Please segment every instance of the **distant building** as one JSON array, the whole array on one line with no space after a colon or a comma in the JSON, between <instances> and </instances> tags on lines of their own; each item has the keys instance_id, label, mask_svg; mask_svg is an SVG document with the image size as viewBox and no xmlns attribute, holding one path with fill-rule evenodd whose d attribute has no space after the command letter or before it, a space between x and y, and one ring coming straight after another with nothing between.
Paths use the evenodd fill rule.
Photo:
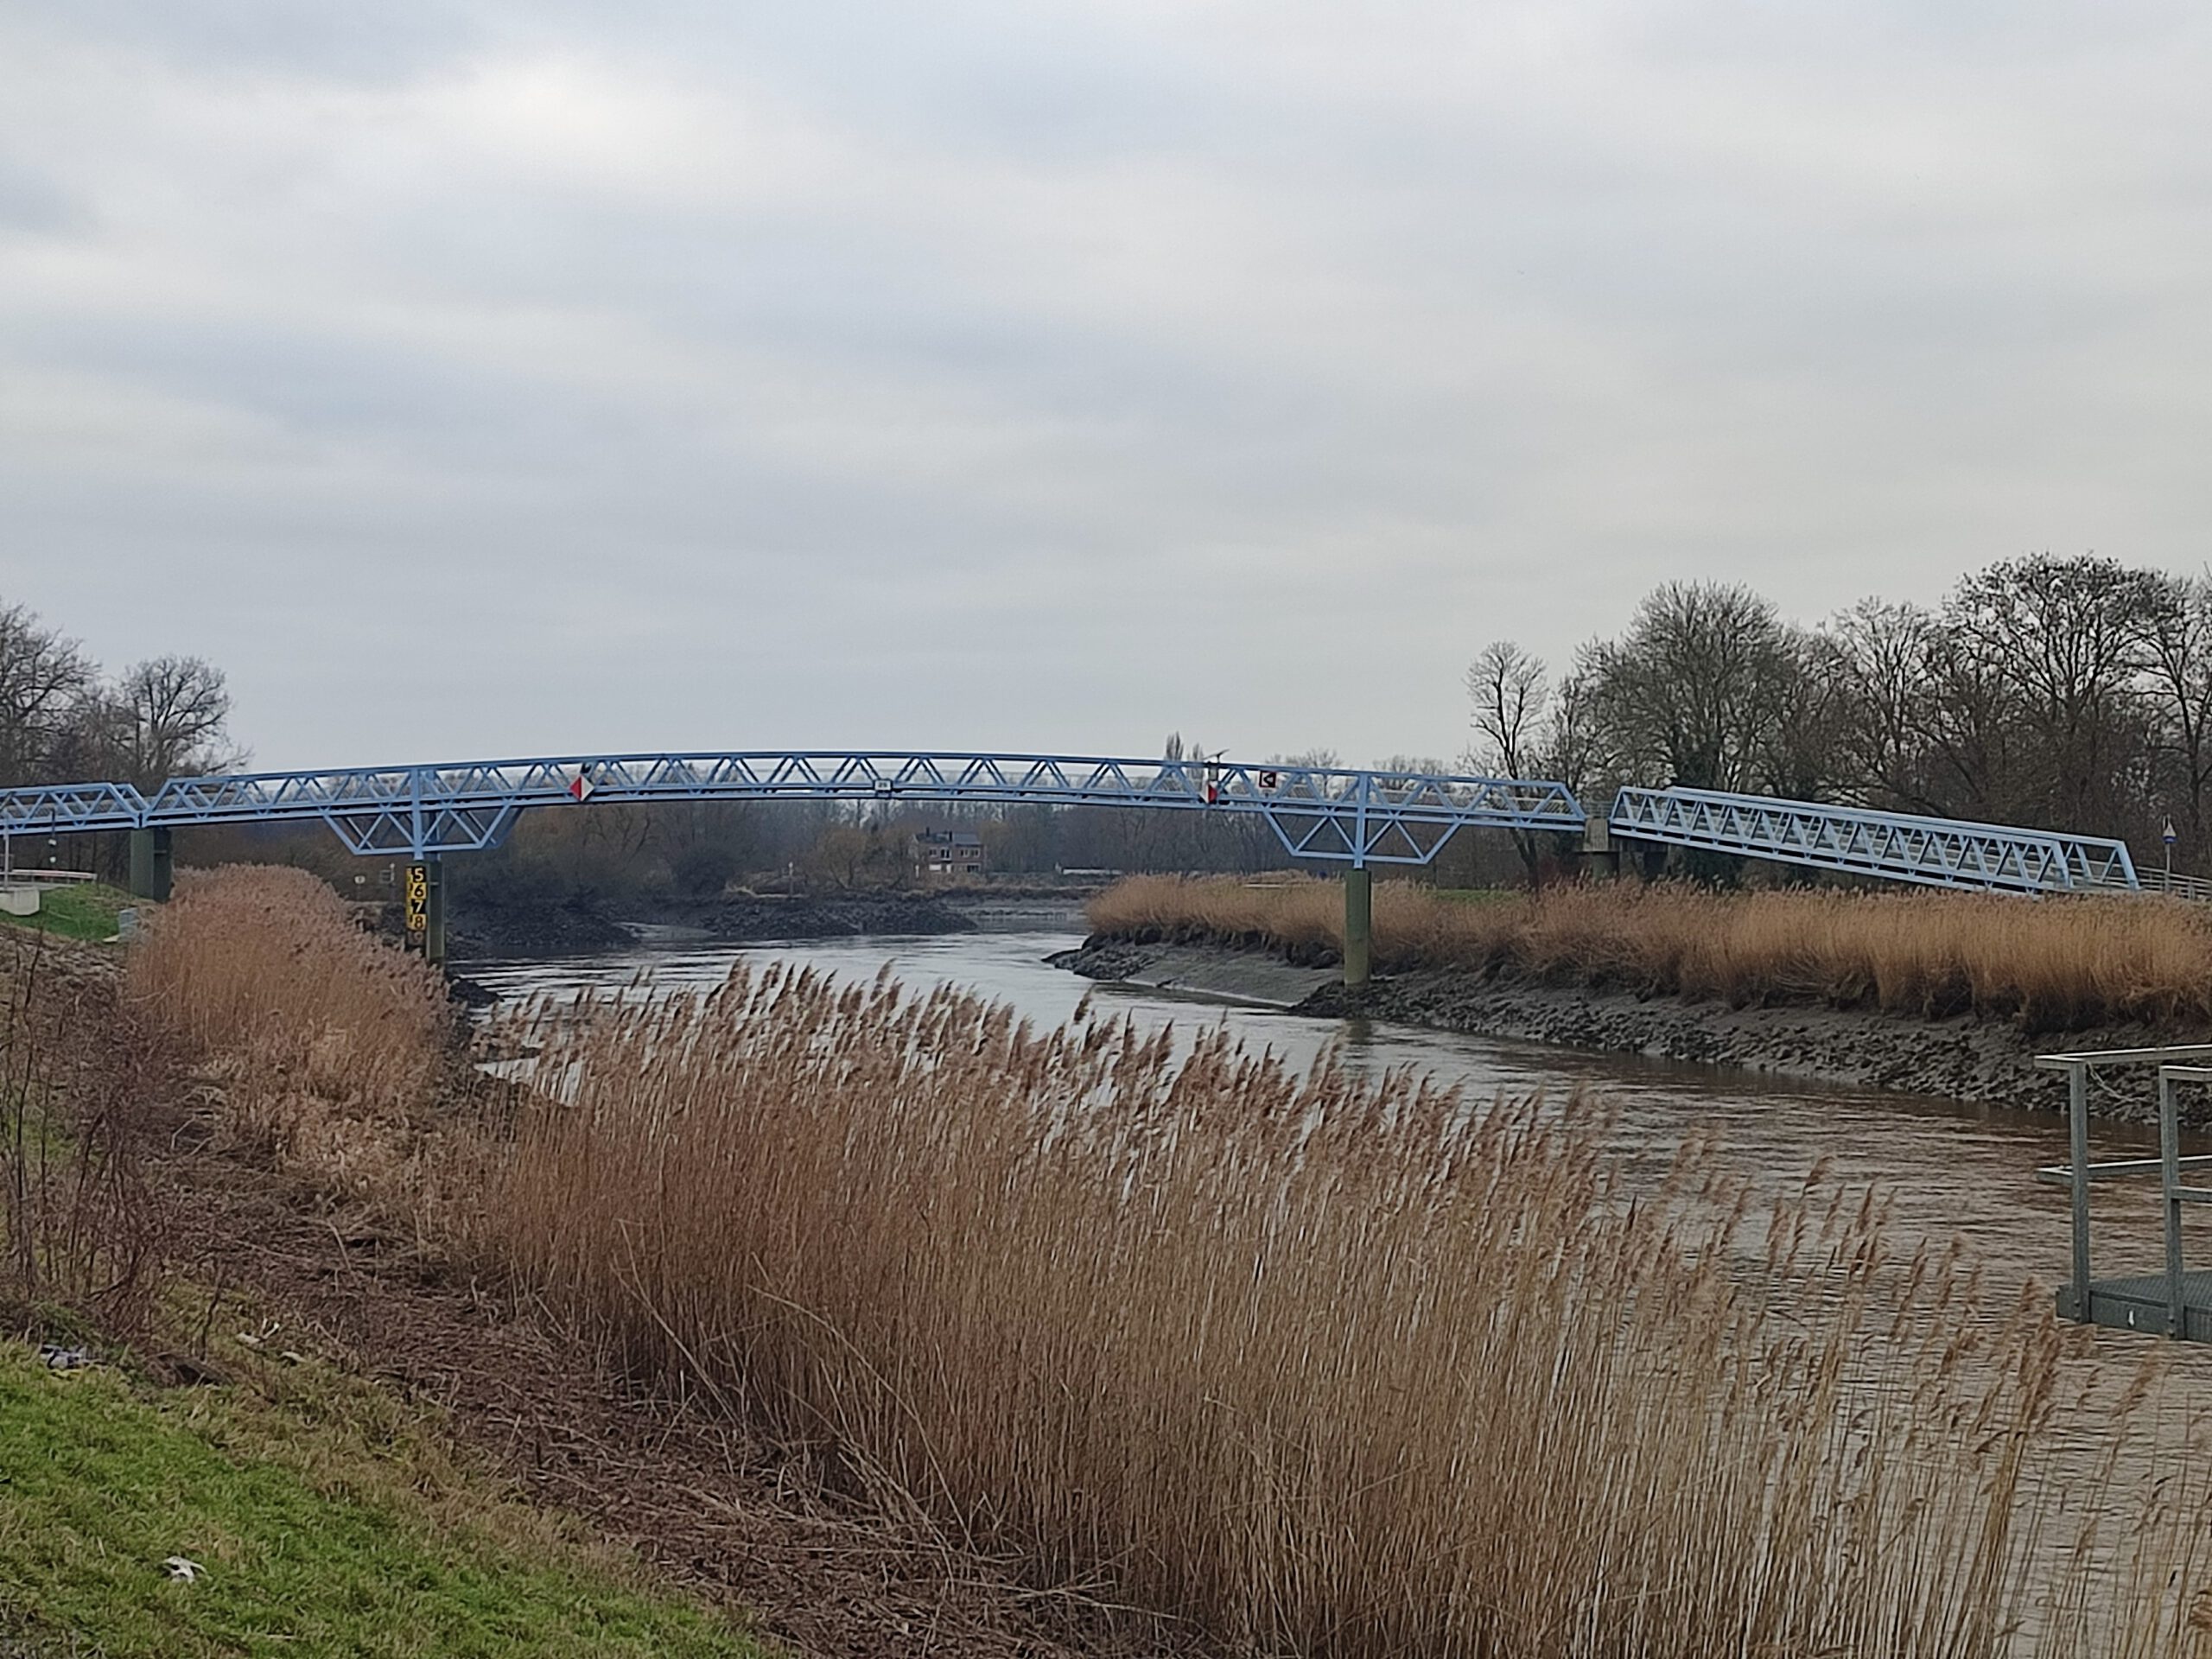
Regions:
<instances>
[{"instance_id":1,"label":"distant building","mask_svg":"<svg viewBox=\"0 0 2212 1659\"><path fill-rule=\"evenodd\" d=\"M978 835L961 830L922 830L912 837L912 850L916 875L923 880L982 875L985 867L983 846Z\"/></svg>"}]
</instances>

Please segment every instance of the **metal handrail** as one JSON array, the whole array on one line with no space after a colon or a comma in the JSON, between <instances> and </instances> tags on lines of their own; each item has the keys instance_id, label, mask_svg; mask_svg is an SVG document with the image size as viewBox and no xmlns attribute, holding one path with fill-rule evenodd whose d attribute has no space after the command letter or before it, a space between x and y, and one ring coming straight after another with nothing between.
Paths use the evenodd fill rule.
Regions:
<instances>
[{"instance_id":1,"label":"metal handrail","mask_svg":"<svg viewBox=\"0 0 2212 1659\"><path fill-rule=\"evenodd\" d=\"M2212 902L2212 879L2173 873L2161 869L2137 870L2139 886L2143 892L2165 894L2196 902Z\"/></svg>"},{"instance_id":2,"label":"metal handrail","mask_svg":"<svg viewBox=\"0 0 2212 1659\"><path fill-rule=\"evenodd\" d=\"M2069 1081L2069 1163L2037 1168L2037 1180L2070 1188L2072 1210L2071 1313L2078 1322L2092 1321L2089 1191L2093 1181L2157 1173L2161 1180L2167 1336L2179 1338L2186 1333L2180 1210L2185 1203L2212 1203L2212 1189L2183 1186L2181 1174L2184 1169L2212 1168L2212 1154L2181 1155L2175 1085L2183 1083L2212 1084L2212 1044L2050 1054L2035 1058L2037 1068L2066 1071ZM2088 1076L2104 1067L2156 1065L2160 1146L2159 1157L2090 1163L2088 1145Z\"/></svg>"}]
</instances>

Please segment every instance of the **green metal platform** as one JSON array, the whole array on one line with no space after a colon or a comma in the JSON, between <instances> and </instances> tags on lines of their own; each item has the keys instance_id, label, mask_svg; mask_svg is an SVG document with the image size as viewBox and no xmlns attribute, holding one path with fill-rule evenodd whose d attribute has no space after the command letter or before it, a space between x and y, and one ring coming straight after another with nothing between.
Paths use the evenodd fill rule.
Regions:
<instances>
[{"instance_id":1,"label":"green metal platform","mask_svg":"<svg viewBox=\"0 0 2212 1659\"><path fill-rule=\"evenodd\" d=\"M2056 1296L2060 1318L2120 1330L2197 1342L2212 1342L2212 1271L2187 1269L2184 1263L2182 1219L2186 1205L2212 1204L2212 1188L2190 1185L2185 1176L2198 1171L2212 1172L2212 1155L2180 1154L2177 1090L2212 1084L2212 1045L2039 1055L2037 1065L2069 1073L2070 1161L2037 1171L2037 1180L2070 1189L2072 1246L2070 1278ZM2164 1266L2161 1272L2099 1279L2092 1276L2090 1197L2094 1183L2113 1179L2156 1177L2160 1188ZM2088 1103L2092 1074L2130 1067L2155 1067L2160 1155L2093 1164L2088 1158Z\"/></svg>"},{"instance_id":2,"label":"green metal platform","mask_svg":"<svg viewBox=\"0 0 2212 1659\"><path fill-rule=\"evenodd\" d=\"M2080 1310L2078 1294L2070 1284L2056 1292L2056 1311L2061 1319L2151 1335L2172 1335L2187 1341L2212 1342L2212 1271L2197 1270L2184 1273L2181 1279L2182 1329L2170 1332L2169 1281L2162 1273L2093 1281L2086 1315Z\"/></svg>"}]
</instances>

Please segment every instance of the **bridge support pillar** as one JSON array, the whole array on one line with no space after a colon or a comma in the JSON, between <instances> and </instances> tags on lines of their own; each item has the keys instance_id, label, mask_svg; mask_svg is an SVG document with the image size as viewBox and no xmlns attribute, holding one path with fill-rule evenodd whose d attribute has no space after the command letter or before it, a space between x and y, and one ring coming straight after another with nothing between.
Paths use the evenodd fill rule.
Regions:
<instances>
[{"instance_id":1,"label":"bridge support pillar","mask_svg":"<svg viewBox=\"0 0 2212 1659\"><path fill-rule=\"evenodd\" d=\"M1586 818L1580 850L1580 872L1585 874L1618 875L1623 869L1623 850L1613 840L1609 819L1593 815Z\"/></svg>"},{"instance_id":2,"label":"bridge support pillar","mask_svg":"<svg viewBox=\"0 0 2212 1659\"><path fill-rule=\"evenodd\" d=\"M442 969L447 960L447 937L442 858L432 854L423 860L427 878L424 912L423 950L427 963Z\"/></svg>"},{"instance_id":3,"label":"bridge support pillar","mask_svg":"<svg viewBox=\"0 0 2212 1659\"><path fill-rule=\"evenodd\" d=\"M137 829L130 832L129 859L129 887L133 897L156 901L166 901L171 895L173 831L165 826Z\"/></svg>"},{"instance_id":4,"label":"bridge support pillar","mask_svg":"<svg viewBox=\"0 0 2212 1659\"><path fill-rule=\"evenodd\" d=\"M1363 865L1347 870L1344 879L1345 917L1343 976L1344 985L1356 989L1370 982L1371 969L1372 925L1372 871Z\"/></svg>"}]
</instances>

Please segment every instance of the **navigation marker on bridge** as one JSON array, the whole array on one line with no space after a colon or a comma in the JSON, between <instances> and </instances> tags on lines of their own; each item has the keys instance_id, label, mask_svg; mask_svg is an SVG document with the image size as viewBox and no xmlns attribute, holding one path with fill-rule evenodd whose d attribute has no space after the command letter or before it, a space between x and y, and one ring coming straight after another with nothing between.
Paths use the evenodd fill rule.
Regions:
<instances>
[{"instance_id":1,"label":"navigation marker on bridge","mask_svg":"<svg viewBox=\"0 0 2212 1659\"><path fill-rule=\"evenodd\" d=\"M578 804L586 803L597 788L585 769L580 767L568 786L566 791Z\"/></svg>"}]
</instances>

